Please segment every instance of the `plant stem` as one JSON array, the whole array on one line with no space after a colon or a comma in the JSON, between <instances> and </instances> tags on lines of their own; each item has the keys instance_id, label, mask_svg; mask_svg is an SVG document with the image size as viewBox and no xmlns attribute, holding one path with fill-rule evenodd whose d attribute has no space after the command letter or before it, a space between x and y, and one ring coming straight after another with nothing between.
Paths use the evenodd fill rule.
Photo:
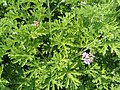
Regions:
<instances>
[{"instance_id":1,"label":"plant stem","mask_svg":"<svg viewBox=\"0 0 120 90\"><path fill-rule=\"evenodd\" d=\"M49 21L49 27L51 33L51 16L50 5L49 0L47 0L48 9Z\"/></svg>"},{"instance_id":2,"label":"plant stem","mask_svg":"<svg viewBox=\"0 0 120 90\"><path fill-rule=\"evenodd\" d=\"M49 41L50 39L49 44L49 50L48 61L50 59L51 53L51 46L50 48L51 42L50 38L51 36L51 13L50 8L50 4L49 0L47 0L48 9L49 21Z\"/></svg>"},{"instance_id":3,"label":"plant stem","mask_svg":"<svg viewBox=\"0 0 120 90\"><path fill-rule=\"evenodd\" d=\"M62 3L62 2L63 1L59 2L55 8L51 11L51 14L55 11L58 6Z\"/></svg>"}]
</instances>

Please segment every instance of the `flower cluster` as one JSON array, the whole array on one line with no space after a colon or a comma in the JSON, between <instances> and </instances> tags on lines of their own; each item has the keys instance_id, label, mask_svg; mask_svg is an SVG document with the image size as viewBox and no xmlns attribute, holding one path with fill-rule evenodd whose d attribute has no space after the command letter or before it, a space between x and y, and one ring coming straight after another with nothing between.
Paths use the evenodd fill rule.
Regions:
<instances>
[{"instance_id":1,"label":"flower cluster","mask_svg":"<svg viewBox=\"0 0 120 90\"><path fill-rule=\"evenodd\" d=\"M87 53L85 51L82 55L82 61L83 59L85 64L89 64L92 63L95 56L91 53Z\"/></svg>"}]
</instances>

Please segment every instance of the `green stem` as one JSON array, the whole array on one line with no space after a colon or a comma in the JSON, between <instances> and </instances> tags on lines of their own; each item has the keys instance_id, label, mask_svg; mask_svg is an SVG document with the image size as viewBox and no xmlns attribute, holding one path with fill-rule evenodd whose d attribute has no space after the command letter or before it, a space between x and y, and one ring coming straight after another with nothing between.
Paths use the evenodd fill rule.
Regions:
<instances>
[{"instance_id":1,"label":"green stem","mask_svg":"<svg viewBox=\"0 0 120 90\"><path fill-rule=\"evenodd\" d=\"M63 1L59 2L55 8L51 11L51 14L55 11L58 6L62 3L62 2Z\"/></svg>"},{"instance_id":2,"label":"green stem","mask_svg":"<svg viewBox=\"0 0 120 90\"><path fill-rule=\"evenodd\" d=\"M50 4L49 0L47 0L48 9L49 21L49 39L51 36L51 15ZM51 39L49 42L49 50L48 61L50 59L51 53L51 49L50 44L51 46Z\"/></svg>"},{"instance_id":3,"label":"green stem","mask_svg":"<svg viewBox=\"0 0 120 90\"><path fill-rule=\"evenodd\" d=\"M50 33L51 31L51 16L50 5L49 0L47 0L48 10L49 19L49 23Z\"/></svg>"}]
</instances>

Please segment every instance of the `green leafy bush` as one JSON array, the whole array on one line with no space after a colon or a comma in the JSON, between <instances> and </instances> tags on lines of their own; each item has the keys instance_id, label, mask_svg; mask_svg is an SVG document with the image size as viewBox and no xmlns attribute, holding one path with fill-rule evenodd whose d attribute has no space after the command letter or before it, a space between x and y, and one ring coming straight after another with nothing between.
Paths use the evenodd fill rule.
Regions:
<instances>
[{"instance_id":1,"label":"green leafy bush","mask_svg":"<svg viewBox=\"0 0 120 90\"><path fill-rule=\"evenodd\" d=\"M119 15L120 11L120 4L119 0L1 0L0 3L0 39L0 86L0 90L119 90L120 86L120 29L120 19ZM92 62L86 63L84 59L92 59L82 56L84 52L89 53L89 57L95 56L92 60Z\"/></svg>"}]
</instances>

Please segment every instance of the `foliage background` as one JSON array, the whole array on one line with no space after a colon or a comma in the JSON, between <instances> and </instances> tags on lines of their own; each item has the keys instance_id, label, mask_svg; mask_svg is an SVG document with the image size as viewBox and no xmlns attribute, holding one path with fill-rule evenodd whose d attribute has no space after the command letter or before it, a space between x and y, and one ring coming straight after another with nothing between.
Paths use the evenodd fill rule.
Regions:
<instances>
[{"instance_id":1,"label":"foliage background","mask_svg":"<svg viewBox=\"0 0 120 90\"><path fill-rule=\"evenodd\" d=\"M0 78L0 89L3 90L119 90L120 88L120 26L120 0L1 0L0 3ZM84 52L91 52L95 55L94 62L90 65L85 65L82 60L81 55ZM37 20L39 23L38 27L33 27L33 21Z\"/></svg>"}]
</instances>

